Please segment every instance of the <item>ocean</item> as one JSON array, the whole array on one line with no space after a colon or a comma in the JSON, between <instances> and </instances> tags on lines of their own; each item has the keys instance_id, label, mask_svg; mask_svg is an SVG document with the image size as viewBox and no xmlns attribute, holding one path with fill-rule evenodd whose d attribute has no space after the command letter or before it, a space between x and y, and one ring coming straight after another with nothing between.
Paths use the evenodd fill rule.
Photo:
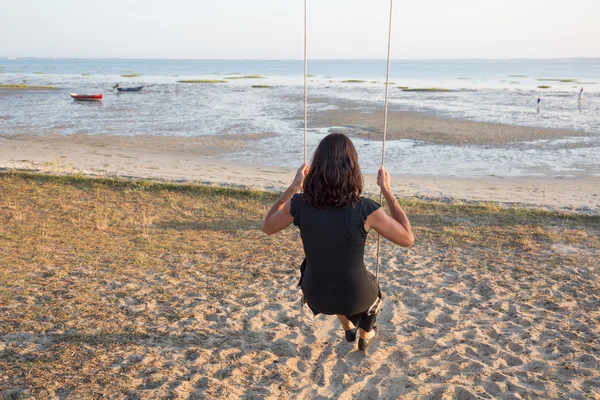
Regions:
<instances>
[{"instance_id":1,"label":"ocean","mask_svg":"<svg viewBox=\"0 0 600 400\"><path fill-rule=\"evenodd\" d=\"M36 134L163 135L186 136L271 133L271 137L255 141L250 150L220 156L234 161L281 166L294 166L302 162L303 61L226 60L7 59L0 57L0 84L15 83L58 86L62 89L54 91L0 91L0 134ZM425 141L395 140L388 142L387 166L393 173L435 176L477 177L488 176L600 176L600 59L566 59L562 60L451 60L392 61L391 73L390 110L421 113L445 118L585 132L588 136L495 145L443 145ZM346 101L364 105L364 113L383 108L386 61L382 60L309 60L309 112L335 109ZM380 158L380 142L356 138L363 169L368 172L376 171ZM103 93L105 99L100 103L72 101L69 92ZM332 126L311 126L309 138L310 152ZM146 86L140 93L117 93L112 88L118 81L123 86ZM215 84L186 84L177 82L185 79L214 79L228 82ZM407 92L400 90L400 86L414 88L444 88L450 92ZM225 79L247 74L260 74L262 79ZM580 87L585 87L584 102L580 106L576 100ZM251 88L256 84L272 86L268 89ZM349 83L344 80L361 80L365 82ZM541 107L537 109L537 100L541 95Z\"/></svg>"}]
</instances>

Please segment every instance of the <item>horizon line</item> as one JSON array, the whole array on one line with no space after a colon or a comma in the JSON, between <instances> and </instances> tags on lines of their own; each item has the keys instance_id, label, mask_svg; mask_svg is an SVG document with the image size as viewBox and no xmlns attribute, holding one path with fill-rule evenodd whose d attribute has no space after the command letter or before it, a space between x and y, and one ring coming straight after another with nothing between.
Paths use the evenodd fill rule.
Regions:
<instances>
[{"instance_id":1,"label":"horizon line","mask_svg":"<svg viewBox=\"0 0 600 400\"><path fill-rule=\"evenodd\" d=\"M153 60L176 61L294 61L303 62L303 58L164 58L142 57L63 57L47 56L43 57L37 56L0 56L0 60L4 59L10 61L14 59L27 60L34 60L38 59L43 60L104 60ZM538 58L524 57L502 58L487 58L475 57L453 58L392 58L391 61L529 61L572 60L600 60L600 57L577 56L575 57L560 57ZM308 61L378 61L385 60L385 58L315 58Z\"/></svg>"}]
</instances>

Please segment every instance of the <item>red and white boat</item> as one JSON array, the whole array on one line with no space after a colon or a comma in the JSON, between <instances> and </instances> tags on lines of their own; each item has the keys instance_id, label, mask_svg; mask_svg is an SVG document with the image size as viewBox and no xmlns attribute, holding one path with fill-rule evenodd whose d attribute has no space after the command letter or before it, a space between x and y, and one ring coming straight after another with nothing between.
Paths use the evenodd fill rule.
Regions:
<instances>
[{"instance_id":1,"label":"red and white boat","mask_svg":"<svg viewBox=\"0 0 600 400\"><path fill-rule=\"evenodd\" d=\"M101 101L102 99L102 94L84 94L70 93L70 95L73 99L77 100L92 101Z\"/></svg>"}]
</instances>

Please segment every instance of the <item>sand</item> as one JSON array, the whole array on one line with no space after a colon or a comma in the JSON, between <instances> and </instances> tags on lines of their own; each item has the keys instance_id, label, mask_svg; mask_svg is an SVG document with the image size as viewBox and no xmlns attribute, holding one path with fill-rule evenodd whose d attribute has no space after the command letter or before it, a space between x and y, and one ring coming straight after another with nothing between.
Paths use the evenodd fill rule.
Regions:
<instances>
[{"instance_id":1,"label":"sand","mask_svg":"<svg viewBox=\"0 0 600 400\"><path fill-rule=\"evenodd\" d=\"M268 238L258 230L261 216L270 205L266 198L142 188L64 183L26 178L0 178L0 302L0 395L7 398L232 399L600 399L600 228L598 217L511 213L424 205L408 208L416 234L416 245L408 251L383 241L381 277L384 305L378 320L380 337L365 355L344 340L340 325L334 317L300 314L297 284L302 251L298 230L294 227ZM374 270L374 238L371 234L365 261Z\"/></svg>"},{"instance_id":2,"label":"sand","mask_svg":"<svg viewBox=\"0 0 600 400\"><path fill-rule=\"evenodd\" d=\"M521 126L442 118L425 114L390 111L388 118L388 139L409 139L441 144L454 145L485 145L489 146L500 145L517 142L526 142L538 140L546 140L580 136L590 136L590 134L582 131L537 128ZM331 126L340 127L335 130L353 137L361 137L373 140L382 140L383 123L384 117L382 111L366 112L356 112L359 110L347 108L312 113L311 118L311 126Z\"/></svg>"},{"instance_id":3,"label":"sand","mask_svg":"<svg viewBox=\"0 0 600 400\"><path fill-rule=\"evenodd\" d=\"M213 185L222 185L272 191L283 191L294 177L295 169L239 164L220 156L232 151L239 151L265 135L258 134L221 137L207 136L195 138L158 137L154 136L52 135L37 136L27 135L0 135L0 169L30 170L58 174L78 173L95 176L111 176L142 179L153 179L183 182L194 182ZM562 178L509 178L491 177L484 179L406 176L394 176L392 186L399 196L441 200L446 202L483 201L497 202L506 205L516 204L553 210L567 210L597 214L600 210L600 178L594 177ZM378 193L374 176L365 175L365 193Z\"/></svg>"}]
</instances>

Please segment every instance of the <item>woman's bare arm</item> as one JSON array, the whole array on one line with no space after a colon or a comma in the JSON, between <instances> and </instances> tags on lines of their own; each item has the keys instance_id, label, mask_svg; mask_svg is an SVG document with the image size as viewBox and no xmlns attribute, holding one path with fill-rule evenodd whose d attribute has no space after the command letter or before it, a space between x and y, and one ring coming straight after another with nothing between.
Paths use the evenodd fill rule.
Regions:
<instances>
[{"instance_id":1,"label":"woman's bare arm","mask_svg":"<svg viewBox=\"0 0 600 400\"><path fill-rule=\"evenodd\" d=\"M303 166L298 170L294 181L275 203L265 216L262 228L263 232L269 235L274 234L283 230L293 222L293 218L290 213L290 199L301 190L304 179L309 169L308 164L303 164Z\"/></svg>"},{"instance_id":2,"label":"woman's bare arm","mask_svg":"<svg viewBox=\"0 0 600 400\"><path fill-rule=\"evenodd\" d=\"M414 238L410 222L404 211L398 203L390 188L391 179L388 172L382 167L379 172L378 177L378 185L382 188L382 193L385 198L390 210L391 218L381 209L374 212L368 217L365 223L365 230L374 229L387 239L403 247L411 247L414 243Z\"/></svg>"}]
</instances>

